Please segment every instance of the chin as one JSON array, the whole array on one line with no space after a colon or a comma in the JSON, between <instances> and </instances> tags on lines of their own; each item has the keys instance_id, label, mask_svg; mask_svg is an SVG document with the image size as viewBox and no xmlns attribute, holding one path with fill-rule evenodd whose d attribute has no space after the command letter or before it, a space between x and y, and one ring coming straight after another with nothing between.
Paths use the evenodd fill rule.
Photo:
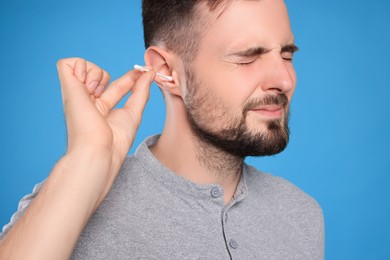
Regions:
<instances>
[{"instance_id":1,"label":"chin","mask_svg":"<svg viewBox=\"0 0 390 260\"><path fill-rule=\"evenodd\" d=\"M266 134L270 131L278 130L282 127L283 127L285 123L284 124L285 120L282 118L278 119L276 119L256 120L256 121L249 124L247 124L250 132L251 133L255 135L258 134Z\"/></svg>"}]
</instances>

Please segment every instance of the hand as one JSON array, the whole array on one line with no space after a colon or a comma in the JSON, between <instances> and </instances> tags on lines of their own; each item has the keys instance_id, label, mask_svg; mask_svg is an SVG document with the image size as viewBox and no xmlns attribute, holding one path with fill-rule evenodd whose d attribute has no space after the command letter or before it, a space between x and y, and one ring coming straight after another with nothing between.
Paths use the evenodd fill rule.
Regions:
<instances>
[{"instance_id":1,"label":"hand","mask_svg":"<svg viewBox=\"0 0 390 260\"><path fill-rule=\"evenodd\" d=\"M142 113L149 97L151 83L155 75L154 71L145 73L137 71L130 71L115 81L104 90L109 81L109 75L99 67L81 58L69 58L60 60L57 65L60 79L65 113L68 131L68 147L66 155L58 162L42 187L16 224L0 242L0 259L69 259L80 235L86 224L93 213L107 195L132 144L141 119ZM132 94L126 102L123 108L113 109L116 104L131 90Z\"/></svg>"},{"instance_id":2,"label":"hand","mask_svg":"<svg viewBox=\"0 0 390 260\"><path fill-rule=\"evenodd\" d=\"M67 155L86 153L91 153L95 156L100 156L106 169L102 170L101 176L95 176L103 179L102 193L99 200L101 202L108 192L132 144L141 121L142 114L150 94L150 87L155 75L154 71L146 73L132 70L113 82L105 89L110 79L109 74L94 64L81 58L67 58L59 61L57 65L60 80L68 134L68 144ZM113 108L129 91L133 92L122 108L116 109Z\"/></svg>"}]
</instances>

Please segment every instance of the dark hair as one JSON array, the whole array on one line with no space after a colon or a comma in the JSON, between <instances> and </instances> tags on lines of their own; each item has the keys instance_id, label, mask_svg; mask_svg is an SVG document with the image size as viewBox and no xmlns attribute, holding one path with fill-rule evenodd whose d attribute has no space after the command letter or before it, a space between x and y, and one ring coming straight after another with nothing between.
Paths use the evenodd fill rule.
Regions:
<instances>
[{"instance_id":1,"label":"dark hair","mask_svg":"<svg viewBox=\"0 0 390 260\"><path fill-rule=\"evenodd\" d=\"M196 54L201 36L202 30L206 24L207 19L205 13L199 8L201 3L205 3L210 12L216 10L222 3L226 3L229 0L142 0L142 11L144 35L145 47L147 48L152 45L156 45L161 44L170 50L181 56L185 62L192 58L194 54Z\"/></svg>"}]
</instances>

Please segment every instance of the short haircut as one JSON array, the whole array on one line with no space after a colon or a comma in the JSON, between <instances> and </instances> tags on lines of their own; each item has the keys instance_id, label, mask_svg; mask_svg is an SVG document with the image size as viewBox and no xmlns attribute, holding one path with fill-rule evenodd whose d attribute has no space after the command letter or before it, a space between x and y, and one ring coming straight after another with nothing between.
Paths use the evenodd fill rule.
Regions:
<instances>
[{"instance_id":1,"label":"short haircut","mask_svg":"<svg viewBox=\"0 0 390 260\"><path fill-rule=\"evenodd\" d=\"M161 45L179 55L185 63L190 62L198 50L199 44L203 30L207 24L207 18L204 12L205 8L199 8L203 4L211 13L222 5L232 0L142 0L142 11L144 35L145 47L147 48L153 45Z\"/></svg>"}]
</instances>

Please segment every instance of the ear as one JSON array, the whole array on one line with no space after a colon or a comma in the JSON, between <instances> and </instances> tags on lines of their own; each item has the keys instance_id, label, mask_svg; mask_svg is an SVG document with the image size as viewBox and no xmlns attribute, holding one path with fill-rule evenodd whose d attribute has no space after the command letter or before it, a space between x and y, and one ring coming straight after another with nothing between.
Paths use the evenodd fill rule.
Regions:
<instances>
[{"instance_id":1,"label":"ear","mask_svg":"<svg viewBox=\"0 0 390 260\"><path fill-rule=\"evenodd\" d=\"M173 60L174 58L172 54L161 48L156 46L150 46L145 52L144 58L145 60L145 64L152 67L155 71L164 75L172 77L173 81L169 81L156 75L155 80L156 84L164 91L174 95L182 96L181 90L180 88L178 76L173 67Z\"/></svg>"}]
</instances>

